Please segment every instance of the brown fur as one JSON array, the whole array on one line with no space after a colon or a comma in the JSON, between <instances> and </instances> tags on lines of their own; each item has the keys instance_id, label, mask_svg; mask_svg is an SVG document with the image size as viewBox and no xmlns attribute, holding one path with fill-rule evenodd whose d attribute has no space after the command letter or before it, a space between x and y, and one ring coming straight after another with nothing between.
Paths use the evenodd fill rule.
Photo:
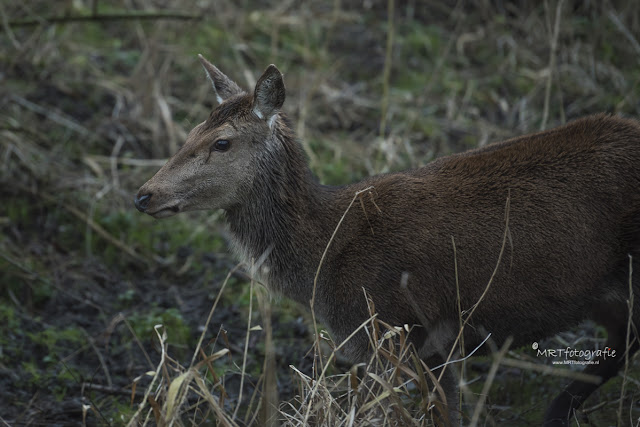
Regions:
<instances>
[{"instance_id":1,"label":"brown fur","mask_svg":"<svg viewBox=\"0 0 640 427\"><path fill-rule=\"evenodd\" d=\"M319 275L315 305L316 313L340 342L368 317L363 287L374 302L380 318L394 325L418 325L412 340L428 363L437 365L453 343L458 326L455 266L457 262L462 310L468 310L477 302L496 268L503 241L507 213L509 225L504 253L489 291L477 309L465 333L466 346L472 350L489 332L498 344L511 335L518 347L568 329L585 319L593 319L608 328L609 344L619 356L588 367L586 371L607 379L616 374L624 358L628 288L628 254L637 255L632 264L640 272L640 125L635 121L601 114L577 120L560 128L521 137L439 159L420 169L371 177L359 183L338 187L321 186L310 174L303 151L279 112L285 92L271 66L252 94L227 89L237 87L207 61L202 60L215 88L225 88L224 102L191 133L184 147L139 191L136 202L138 209L161 217L189 209L224 209L240 255L248 262L267 254L262 274L269 288L308 306L315 274L331 235L356 192L371 186L375 189L362 196L363 206L354 204L331 245ZM547 414L546 425L566 425L568 417L597 386L574 382L553 402ZM345 348L346 355L357 361L369 351L366 336L360 333ZM210 145L222 136L233 143L226 153L211 152ZM400 288L402 274L408 274L408 292ZM454 407L453 389L448 387L449 403ZM640 280L633 278L634 292L640 285Z\"/></svg>"}]
</instances>

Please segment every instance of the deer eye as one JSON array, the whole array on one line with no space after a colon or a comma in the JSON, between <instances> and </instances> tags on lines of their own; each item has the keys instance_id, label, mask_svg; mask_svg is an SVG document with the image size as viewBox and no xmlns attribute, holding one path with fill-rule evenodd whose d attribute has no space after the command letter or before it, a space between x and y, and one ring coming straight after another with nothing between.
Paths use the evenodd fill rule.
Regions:
<instances>
[{"instance_id":1,"label":"deer eye","mask_svg":"<svg viewBox=\"0 0 640 427\"><path fill-rule=\"evenodd\" d=\"M219 151L223 152L228 150L229 149L231 144L228 140L221 139L216 141L215 141L211 148L211 150Z\"/></svg>"}]
</instances>

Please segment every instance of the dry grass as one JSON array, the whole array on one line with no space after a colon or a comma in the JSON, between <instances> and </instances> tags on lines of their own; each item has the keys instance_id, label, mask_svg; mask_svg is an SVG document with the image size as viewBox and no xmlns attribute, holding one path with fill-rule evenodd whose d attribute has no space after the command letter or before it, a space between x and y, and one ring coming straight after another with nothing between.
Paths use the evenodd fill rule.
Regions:
<instances>
[{"instance_id":1,"label":"dry grass","mask_svg":"<svg viewBox=\"0 0 640 427\"><path fill-rule=\"evenodd\" d=\"M230 397L221 379L216 376L212 362L228 355L228 348L206 355L198 346L197 363L185 368L168 355L166 335L160 324L156 328L161 350L161 359L155 370L145 373L153 379L135 413L127 425L199 425L212 413L220 425L230 426L247 425L296 425L341 426L388 425L442 425L442 418L437 414L446 414L442 402L446 400L432 372L415 354L415 349L408 343L409 327L393 327L377 319L375 313L360 328L367 330L373 352L366 362L353 366L349 372L325 376L326 368L310 377L292 366L294 380L298 385L298 395L294 400L281 402L271 398L277 387L267 368L257 384L262 384L262 392L251 397L251 402L242 417L237 411L242 397L239 396L234 410L224 401ZM329 354L323 357L320 349L322 345L319 341L315 347L315 357L324 368L334 359L341 346L332 346ZM266 353L265 369L273 353L272 349ZM321 334L319 340L328 339ZM254 325L251 330L260 328Z\"/></svg>"},{"instance_id":2,"label":"dry grass","mask_svg":"<svg viewBox=\"0 0 640 427\"><path fill-rule=\"evenodd\" d=\"M273 367L269 367L269 362L274 356L273 346L266 352L263 371L254 395L240 417L238 411L242 397L241 391L234 406L227 403L230 395L225 388L224 381L216 375L211 363L229 354L229 348L207 354L198 346L190 367L180 366L178 361L168 356L166 338L159 324L156 329L161 347L161 358L156 370L145 374L153 378L134 416L128 421L128 425L200 425L212 414L218 423L225 426L254 425L276 425L355 426L386 425L449 426L444 390L438 384L438 374L444 366L429 367L417 357L415 349L409 342L410 328L390 325L378 320L373 303L369 299L371 315L354 333L364 328L370 340L371 356L360 364L353 365L349 371L327 375L327 369L339 356L340 349L349 339L336 346L324 332L318 333L313 352L317 365L311 377L291 365L293 381L297 383L297 396L292 400L278 401ZM463 377L459 380L470 411L462 414L463 425L478 426L487 419L489 409L484 406L499 369L513 367L526 371L590 382L600 380L596 377L565 369L508 357L511 340L507 340L499 350L493 347L490 367L479 394L473 393ZM473 355L477 348L465 358L447 361L446 368L450 370ZM623 425L623 400L619 399L618 424ZM630 362L627 358L621 392L623 396ZM225 286L223 285L209 315L210 320ZM261 330L249 318L247 328L252 331ZM584 410L585 414L603 408L603 403ZM270 328L267 311L261 319L267 321L266 328ZM202 334L200 344L210 325L208 321ZM246 345L243 359L248 357ZM260 302L268 305L267 299ZM241 370L244 376L244 363ZM478 349L485 345L486 339Z\"/></svg>"}]
</instances>

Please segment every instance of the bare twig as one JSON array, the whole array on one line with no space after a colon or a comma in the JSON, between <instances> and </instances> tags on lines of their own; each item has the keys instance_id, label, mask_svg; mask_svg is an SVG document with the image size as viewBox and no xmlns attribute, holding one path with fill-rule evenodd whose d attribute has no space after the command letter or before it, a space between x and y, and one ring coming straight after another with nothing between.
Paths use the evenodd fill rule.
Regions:
<instances>
[{"instance_id":1,"label":"bare twig","mask_svg":"<svg viewBox=\"0 0 640 427\"><path fill-rule=\"evenodd\" d=\"M131 396L132 392L130 389L118 387L111 386L107 386L86 382L82 383L82 388L93 391L97 391L102 393L114 395L118 395ZM134 395L139 397L144 395L144 393L140 391L134 391Z\"/></svg>"},{"instance_id":2,"label":"bare twig","mask_svg":"<svg viewBox=\"0 0 640 427\"><path fill-rule=\"evenodd\" d=\"M2 3L0 3L0 12L1 24L4 31L13 45L16 50L21 48L21 44L20 44L11 30L8 19L6 14Z\"/></svg>"},{"instance_id":3,"label":"bare twig","mask_svg":"<svg viewBox=\"0 0 640 427\"><path fill-rule=\"evenodd\" d=\"M490 388L497 372L497 370L501 363L513 340L510 336L504 343L502 347L498 353L494 355L494 359L484 384L473 414L470 426L474 426L478 425L479 419Z\"/></svg>"},{"instance_id":4,"label":"bare twig","mask_svg":"<svg viewBox=\"0 0 640 427\"><path fill-rule=\"evenodd\" d=\"M456 288L459 322L459 327L462 329L464 326L463 316L463 312L461 304L461 298L459 284L459 279L457 257L457 250L454 237L452 234L451 236L454 258L454 271L456 284ZM464 335L462 334L459 341L460 355L463 360L460 366L460 384L464 384L465 372L466 364L464 342ZM458 400L458 407L462 407L462 393L459 393Z\"/></svg>"},{"instance_id":5,"label":"bare twig","mask_svg":"<svg viewBox=\"0 0 640 427\"><path fill-rule=\"evenodd\" d=\"M313 387L309 396L307 396L305 400L312 401L314 397L318 390L319 386L325 377L327 369L331 361L335 358L338 351L358 333L365 328L367 324L374 321L377 316L377 313L372 316L360 324L348 337L344 339L342 343L336 347L329 357L322 371L313 383ZM309 418L311 409L311 405L309 405L306 411L303 424L308 425Z\"/></svg>"},{"instance_id":6,"label":"bare twig","mask_svg":"<svg viewBox=\"0 0 640 427\"><path fill-rule=\"evenodd\" d=\"M510 213L510 192L505 203L505 227L503 235L501 247L496 265L488 282L483 292L476 302L469 311L465 318L463 323L454 342L444 365L446 366L449 362L453 354L458 343L462 338L464 329L472 317L476 309L483 300L488 292L497 274L499 267L500 267L508 239L510 235L509 221ZM440 373L438 380L440 380L444 374L444 368ZM466 356L469 357L473 352Z\"/></svg>"},{"instance_id":7,"label":"bare twig","mask_svg":"<svg viewBox=\"0 0 640 427\"><path fill-rule=\"evenodd\" d=\"M63 24L77 22L105 22L114 21L137 20L160 20L164 19L175 20L198 20L202 19L202 15L196 15L177 12L129 12L125 13L101 14L51 17L10 21L7 25L15 27L24 27L35 26L45 24Z\"/></svg>"},{"instance_id":8,"label":"bare twig","mask_svg":"<svg viewBox=\"0 0 640 427\"><path fill-rule=\"evenodd\" d=\"M9 98L11 100L25 108L43 116L84 136L92 134L89 130L72 119L61 113L55 112L48 108L43 107L13 93Z\"/></svg>"},{"instance_id":9,"label":"bare twig","mask_svg":"<svg viewBox=\"0 0 640 427\"><path fill-rule=\"evenodd\" d=\"M387 11L388 15L387 24L387 37L384 66L383 71L383 92L381 110L381 116L379 134L380 132L380 139L385 137L387 118L389 103L389 89L390 81L389 83L392 61L392 55L394 35L394 0L388 0L388 6Z\"/></svg>"},{"instance_id":10,"label":"bare twig","mask_svg":"<svg viewBox=\"0 0 640 427\"><path fill-rule=\"evenodd\" d=\"M600 376L588 374L580 371L574 371L560 368L556 368L552 366L515 359L506 358L501 361L502 365L520 369L533 371L548 375L567 378L584 382L588 382L596 384L600 383L602 379Z\"/></svg>"},{"instance_id":11,"label":"bare twig","mask_svg":"<svg viewBox=\"0 0 640 427\"><path fill-rule=\"evenodd\" d=\"M89 344L94 351L104 372L107 383L108 388L113 388L113 384L109 370L106 362L102 354L98 348L92 336L83 328L80 329L84 334Z\"/></svg>"},{"instance_id":12,"label":"bare twig","mask_svg":"<svg viewBox=\"0 0 640 427\"><path fill-rule=\"evenodd\" d=\"M352 206L355 201L360 195L373 189L374 189L373 185L360 190L355 192L354 196L340 219L333 232L331 237L328 242L322 255L314 277L312 297L310 304L311 309L313 312L314 307L317 284L318 277L326 256L331 245L341 225Z\"/></svg>"},{"instance_id":13,"label":"bare twig","mask_svg":"<svg viewBox=\"0 0 640 427\"><path fill-rule=\"evenodd\" d=\"M161 358L152 376L153 378L151 384L147 388L144 398L138 406L138 408L133 417L131 417L127 426L130 427L139 425L139 418L149 399L151 393L155 388L154 386L157 380L161 377L160 373L165 364L167 342L167 334L162 325L156 325L154 328L159 340L161 351ZM158 330L161 328L163 329L162 333Z\"/></svg>"},{"instance_id":14,"label":"bare twig","mask_svg":"<svg viewBox=\"0 0 640 427\"><path fill-rule=\"evenodd\" d=\"M246 332L242 366L241 370L241 374L240 383L237 401L232 417L235 420L242 401L242 397L245 378L249 342L251 331L251 325L253 306L253 296L254 282L252 279L250 283L249 306L249 310L248 315Z\"/></svg>"},{"instance_id":15,"label":"bare twig","mask_svg":"<svg viewBox=\"0 0 640 427\"><path fill-rule=\"evenodd\" d=\"M279 396L276 375L277 371L275 346L273 340L273 330L271 322L271 306L268 298L263 289L257 293L257 297L261 314L263 328L265 335L264 346L265 344L265 357L263 367L263 374L264 378L263 385L263 391L261 399L261 406L262 418L260 424L267 427L278 425L278 412Z\"/></svg>"},{"instance_id":16,"label":"bare twig","mask_svg":"<svg viewBox=\"0 0 640 427\"><path fill-rule=\"evenodd\" d=\"M313 283L312 297L310 301L310 308L314 330L317 331L317 321L315 315L315 301L318 278L325 259L331 245L340 227L355 201L362 194L375 188L372 186L367 187L367 188L357 191L340 219L333 232L325 248L318 265L315 275ZM316 332L316 340L317 348L320 349L318 337ZM324 372L326 367L321 370Z\"/></svg>"},{"instance_id":17,"label":"bare twig","mask_svg":"<svg viewBox=\"0 0 640 427\"><path fill-rule=\"evenodd\" d=\"M230 278L233 277L236 272L242 264L238 264L228 273L220 289L208 316L203 329L195 351L194 352L190 364L190 368L194 365L195 361L203 342L207 332L214 312L222 296L224 290Z\"/></svg>"},{"instance_id":18,"label":"bare twig","mask_svg":"<svg viewBox=\"0 0 640 427\"><path fill-rule=\"evenodd\" d=\"M164 165L167 161L167 159L142 159L134 158L118 157L114 158L110 156L98 155L86 155L83 159L86 163L90 162L103 163L109 163L113 161L121 165L141 167L160 167Z\"/></svg>"},{"instance_id":19,"label":"bare twig","mask_svg":"<svg viewBox=\"0 0 640 427\"><path fill-rule=\"evenodd\" d=\"M216 414L219 425L226 426L236 426L238 425L235 421L231 419L225 411L220 405L214 398L211 394L207 385L202 377L198 375L194 375L194 379L203 396L208 402L210 406Z\"/></svg>"},{"instance_id":20,"label":"bare twig","mask_svg":"<svg viewBox=\"0 0 640 427\"><path fill-rule=\"evenodd\" d=\"M543 130L546 128L549 113L551 89L553 78L554 70L556 66L556 55L558 40L560 29L561 14L564 0L559 0L557 4L554 27L551 37L550 48L551 46L546 85L542 120L540 129Z\"/></svg>"},{"instance_id":21,"label":"bare twig","mask_svg":"<svg viewBox=\"0 0 640 427\"><path fill-rule=\"evenodd\" d=\"M640 55L640 44L637 39L632 33L632 32L628 30L622 22L619 17L614 11L610 10L608 13L609 18L620 32L626 37L629 42L633 47L637 54Z\"/></svg>"},{"instance_id":22,"label":"bare twig","mask_svg":"<svg viewBox=\"0 0 640 427\"><path fill-rule=\"evenodd\" d=\"M7 427L11 427L12 426L0 416L0 423L1 421L3 425Z\"/></svg>"},{"instance_id":23,"label":"bare twig","mask_svg":"<svg viewBox=\"0 0 640 427\"><path fill-rule=\"evenodd\" d=\"M112 151L110 158L110 167L112 176L113 186L114 189L119 189L119 183L118 164L117 160L121 149L126 139L120 135L119 135Z\"/></svg>"},{"instance_id":24,"label":"bare twig","mask_svg":"<svg viewBox=\"0 0 640 427\"><path fill-rule=\"evenodd\" d=\"M476 347L465 356L459 359L455 359L451 360L451 353L445 362L430 369L432 370L436 370L446 366L465 361L472 357L479 349L481 349L491 336L490 332ZM440 380L442 375L440 374L439 379Z\"/></svg>"},{"instance_id":25,"label":"bare twig","mask_svg":"<svg viewBox=\"0 0 640 427\"><path fill-rule=\"evenodd\" d=\"M630 355L629 352L631 336L631 327L633 320L633 314L634 296L632 276L633 272L633 257L629 254L629 298L627 302L628 306L628 316L626 338L626 350L624 354L625 360L623 377L622 381L618 411L617 415L618 419L618 425L624 425L622 421L624 396L627 382Z\"/></svg>"},{"instance_id":26,"label":"bare twig","mask_svg":"<svg viewBox=\"0 0 640 427\"><path fill-rule=\"evenodd\" d=\"M114 237L100 225L96 223L88 216L77 208L73 206L63 203L51 196L28 188L17 184L15 186L21 190L35 195L50 203L59 204L73 215L87 224L94 231L110 243L134 259L146 265L152 264L151 260L139 254L133 249L121 241Z\"/></svg>"}]
</instances>

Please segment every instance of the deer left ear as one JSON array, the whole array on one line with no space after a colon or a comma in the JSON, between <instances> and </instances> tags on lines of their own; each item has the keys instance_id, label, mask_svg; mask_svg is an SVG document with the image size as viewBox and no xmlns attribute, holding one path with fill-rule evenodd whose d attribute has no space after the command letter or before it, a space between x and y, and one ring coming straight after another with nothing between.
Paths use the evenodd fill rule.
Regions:
<instances>
[{"instance_id":1,"label":"deer left ear","mask_svg":"<svg viewBox=\"0 0 640 427\"><path fill-rule=\"evenodd\" d=\"M238 85L224 74L216 67L199 54L198 56L214 89L218 103L220 103L232 96L243 93L243 92Z\"/></svg>"},{"instance_id":2,"label":"deer left ear","mask_svg":"<svg viewBox=\"0 0 640 427\"><path fill-rule=\"evenodd\" d=\"M265 71L258 81L255 88L253 103L253 112L260 118L266 121L270 128L272 128L277 114L281 108L285 100L285 88L282 75L275 65L271 64Z\"/></svg>"}]
</instances>

